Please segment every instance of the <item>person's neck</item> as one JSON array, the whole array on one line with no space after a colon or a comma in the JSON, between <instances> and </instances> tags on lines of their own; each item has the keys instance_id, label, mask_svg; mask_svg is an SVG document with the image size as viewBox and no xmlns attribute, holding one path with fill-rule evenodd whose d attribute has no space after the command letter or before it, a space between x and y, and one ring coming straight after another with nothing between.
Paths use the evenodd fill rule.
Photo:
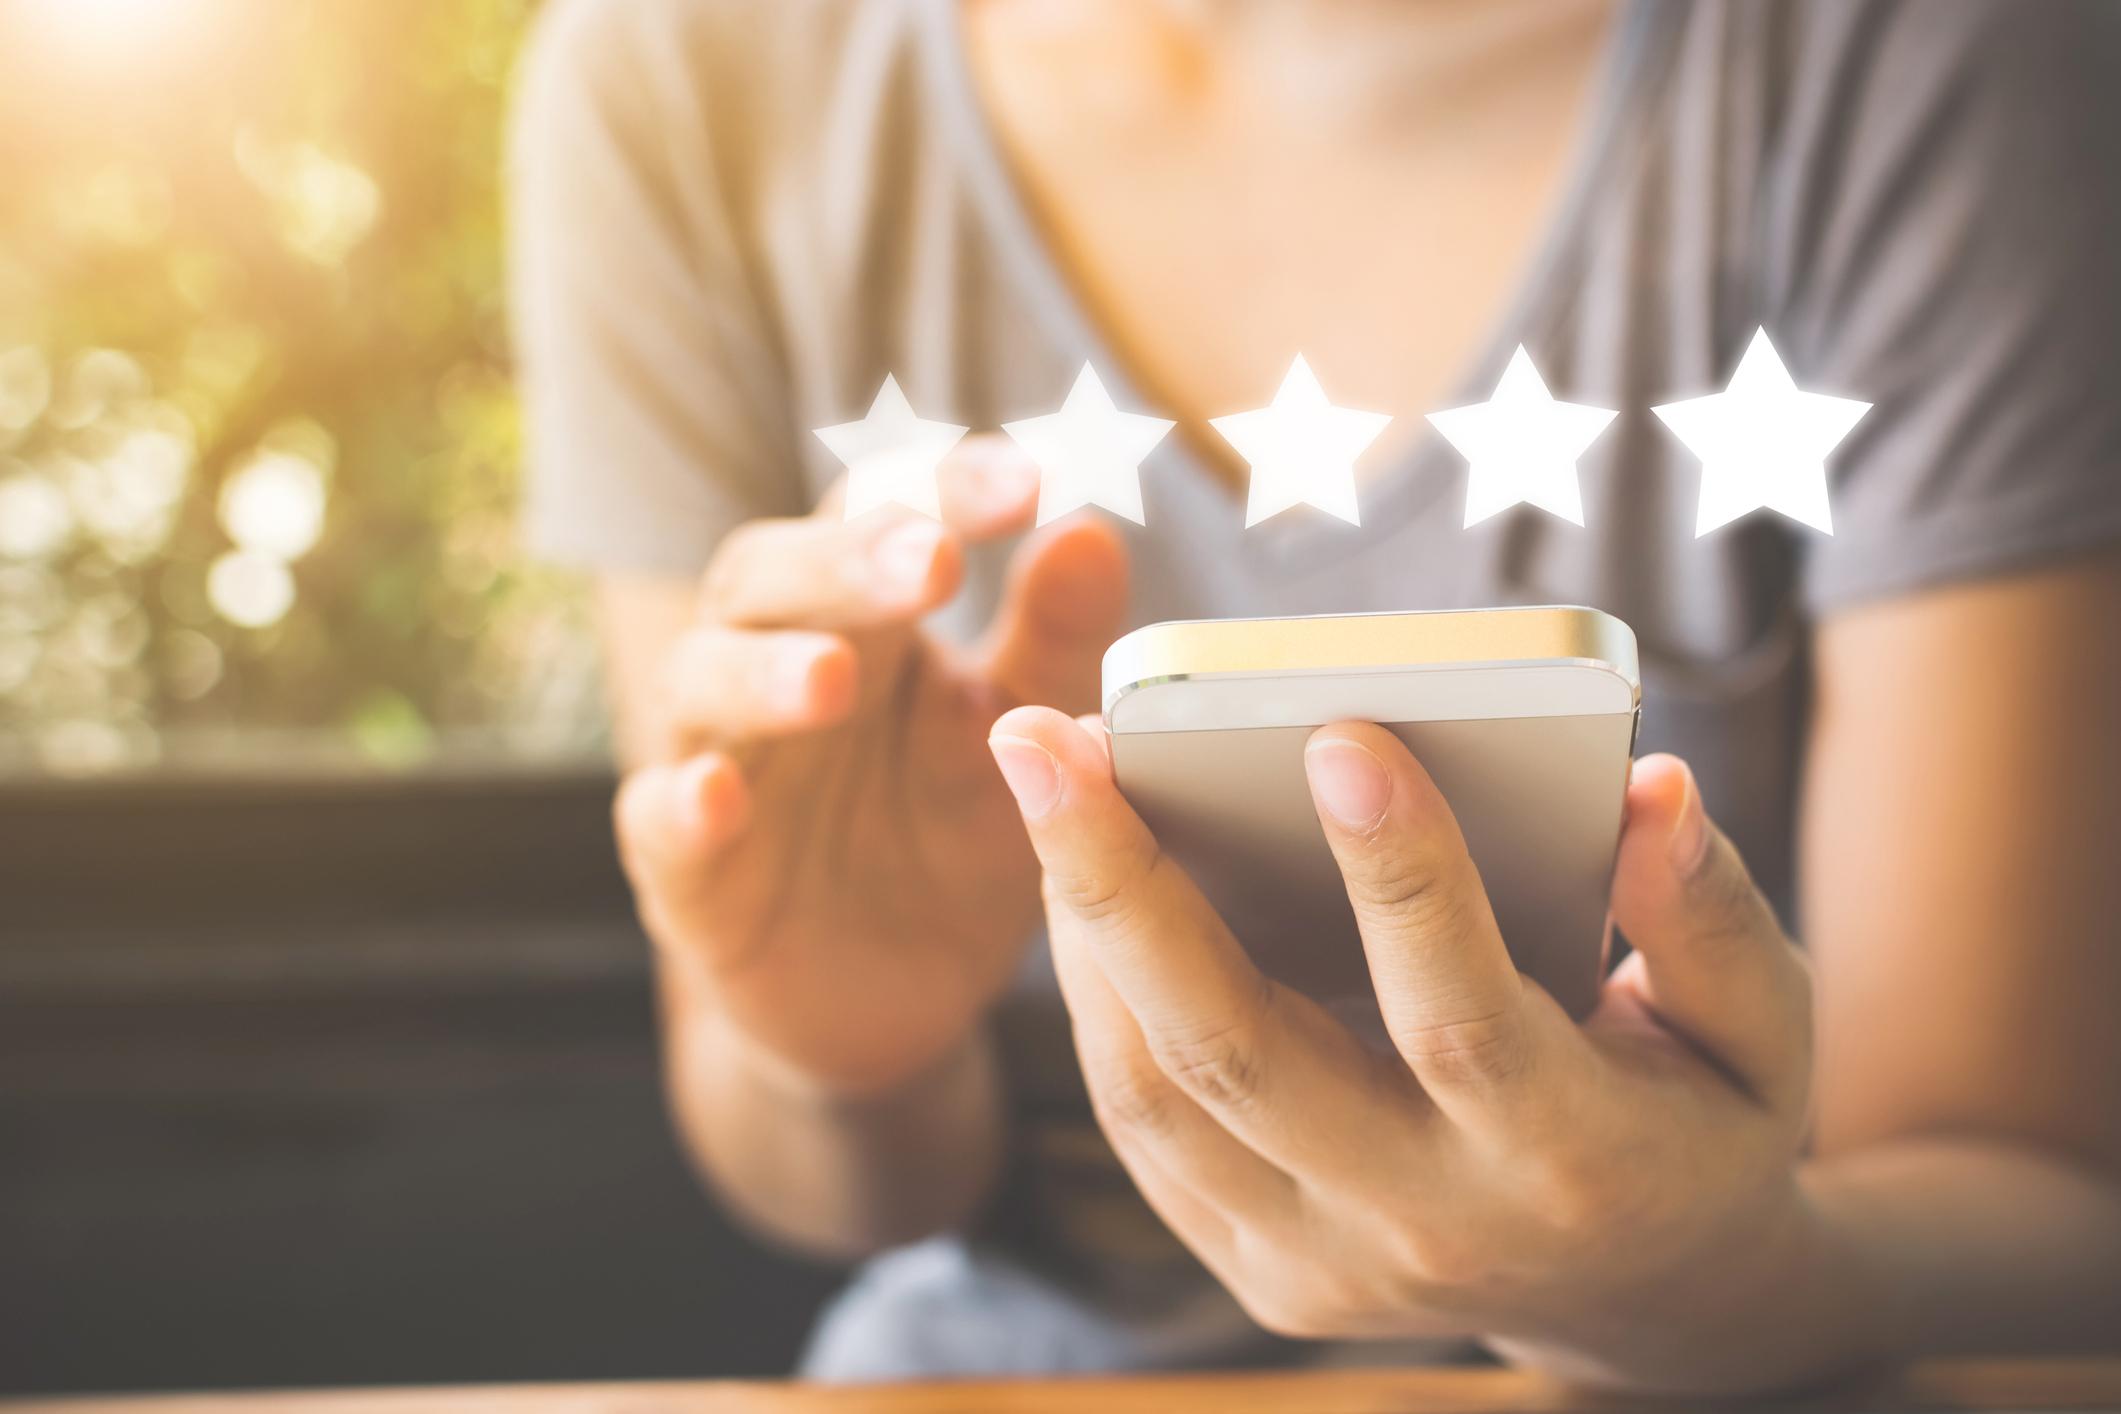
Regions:
<instances>
[{"instance_id":1,"label":"person's neck","mask_svg":"<svg viewBox=\"0 0 2121 1414\"><path fill-rule=\"evenodd\" d=\"M987 24L999 23L1061 62L1100 55L1111 86L1123 86L1128 72L1152 69L1168 96L1209 95L1241 89L1249 104L1303 111L1307 122L1367 128L1464 110L1468 103L1507 93L1514 82L1543 83L1556 63L1565 63L1599 43L1619 0L1147 0L976 0Z\"/></svg>"}]
</instances>

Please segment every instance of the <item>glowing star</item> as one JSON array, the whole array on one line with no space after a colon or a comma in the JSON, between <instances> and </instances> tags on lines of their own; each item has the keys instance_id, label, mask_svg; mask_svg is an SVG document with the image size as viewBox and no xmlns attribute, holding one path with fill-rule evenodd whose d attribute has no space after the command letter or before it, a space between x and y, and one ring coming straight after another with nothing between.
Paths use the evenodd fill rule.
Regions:
<instances>
[{"instance_id":1,"label":"glowing star","mask_svg":"<svg viewBox=\"0 0 2121 1414\"><path fill-rule=\"evenodd\" d=\"M1523 347L1517 348L1489 402L1431 414L1429 420L1470 461L1464 524L1468 528L1519 502L1535 505L1579 526L1585 523L1575 462L1617 414L1613 411L1554 400Z\"/></svg>"},{"instance_id":2,"label":"glowing star","mask_svg":"<svg viewBox=\"0 0 2121 1414\"><path fill-rule=\"evenodd\" d=\"M1036 519L1039 526L1085 505L1097 505L1138 524L1144 523L1139 463L1174 425L1171 421L1119 412L1092 367L1086 362L1059 412L1004 424L1004 430L1025 449L1041 470L1040 495Z\"/></svg>"},{"instance_id":3,"label":"glowing star","mask_svg":"<svg viewBox=\"0 0 2121 1414\"><path fill-rule=\"evenodd\" d=\"M1305 503L1352 524L1359 524L1353 462L1392 419L1385 415L1331 406L1304 359L1298 355L1269 407L1210 420L1213 425L1251 465L1246 524L1247 529L1280 511Z\"/></svg>"},{"instance_id":4,"label":"glowing star","mask_svg":"<svg viewBox=\"0 0 2121 1414\"><path fill-rule=\"evenodd\" d=\"M1798 390L1763 330L1759 330L1735 370L1726 391L1652 409L1703 462L1696 538L1758 508L1771 508L1827 534L1832 534L1825 460L1872 404Z\"/></svg>"},{"instance_id":5,"label":"glowing star","mask_svg":"<svg viewBox=\"0 0 2121 1414\"><path fill-rule=\"evenodd\" d=\"M888 503L902 504L931 517L941 519L936 472L941 460L969 429L917 417L893 377L888 375L863 419L816 430L815 434L846 467L845 516L849 521Z\"/></svg>"}]
</instances>

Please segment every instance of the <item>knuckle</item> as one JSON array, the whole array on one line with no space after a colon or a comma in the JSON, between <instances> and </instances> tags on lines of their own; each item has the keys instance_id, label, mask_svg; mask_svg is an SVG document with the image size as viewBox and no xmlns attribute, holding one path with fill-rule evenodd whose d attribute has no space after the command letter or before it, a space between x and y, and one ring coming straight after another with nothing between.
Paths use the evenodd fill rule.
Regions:
<instances>
[{"instance_id":1,"label":"knuckle","mask_svg":"<svg viewBox=\"0 0 2121 1414\"><path fill-rule=\"evenodd\" d=\"M1713 846L1719 858L1693 882L1695 911L1702 921L1703 943L1710 946L1741 946L1758 940L1764 930L1780 931L1769 908L1749 874L1726 841L1718 840Z\"/></svg>"},{"instance_id":2,"label":"knuckle","mask_svg":"<svg viewBox=\"0 0 2121 1414\"><path fill-rule=\"evenodd\" d=\"M1391 849L1369 857L1352 881L1362 903L1374 912L1390 916L1410 930L1426 933L1448 933L1459 931L1472 921L1472 907L1464 891L1453 886L1452 875L1434 860L1406 849Z\"/></svg>"},{"instance_id":3,"label":"knuckle","mask_svg":"<svg viewBox=\"0 0 2121 1414\"><path fill-rule=\"evenodd\" d=\"M1236 1015L1181 1031L1152 1035L1149 1048L1160 1071L1185 1093L1210 1107L1239 1110L1255 1104L1264 1090L1265 1062L1259 1041L1265 1012L1275 1004L1272 985L1262 975L1257 982L1257 992L1240 1004Z\"/></svg>"},{"instance_id":4,"label":"knuckle","mask_svg":"<svg viewBox=\"0 0 2121 1414\"><path fill-rule=\"evenodd\" d=\"M1401 1284L1415 1304L1433 1303L1440 1294L1465 1291L1480 1284L1488 1275L1492 1255L1466 1234L1452 1232L1431 1224L1403 1226L1395 1235L1394 1246L1398 1267L1404 1274Z\"/></svg>"},{"instance_id":5,"label":"knuckle","mask_svg":"<svg viewBox=\"0 0 2121 1414\"><path fill-rule=\"evenodd\" d=\"M1132 925L1137 915L1142 885L1162 861L1153 845L1135 845L1110 860L1100 861L1099 867L1046 872L1044 886L1048 903L1056 903L1083 921L1111 925Z\"/></svg>"},{"instance_id":6,"label":"knuckle","mask_svg":"<svg viewBox=\"0 0 2121 1414\"><path fill-rule=\"evenodd\" d=\"M1211 1106L1240 1109L1256 1101L1261 1089L1261 1063L1250 1039L1239 1027L1231 1026L1155 1041L1151 1046L1160 1072L1186 1093Z\"/></svg>"},{"instance_id":7,"label":"knuckle","mask_svg":"<svg viewBox=\"0 0 2121 1414\"><path fill-rule=\"evenodd\" d=\"M1356 869L1354 882L1368 901L1383 905L1398 907L1417 902L1434 890L1436 885L1435 873L1411 851L1404 848L1386 848L1363 854Z\"/></svg>"},{"instance_id":8,"label":"knuckle","mask_svg":"<svg viewBox=\"0 0 2121 1414\"><path fill-rule=\"evenodd\" d=\"M1109 1061L1091 1067L1088 1086L1094 1118L1107 1133L1119 1132L1151 1136L1169 1133L1176 1119L1174 1106L1179 1099L1167 1078L1152 1065L1123 1061Z\"/></svg>"},{"instance_id":9,"label":"knuckle","mask_svg":"<svg viewBox=\"0 0 2121 1414\"><path fill-rule=\"evenodd\" d=\"M1044 875L1043 888L1047 901L1086 921L1106 922L1125 913L1126 903L1125 890L1118 880L1107 874L1078 870L1057 871L1049 867Z\"/></svg>"},{"instance_id":10,"label":"knuckle","mask_svg":"<svg viewBox=\"0 0 2121 1414\"><path fill-rule=\"evenodd\" d=\"M1422 1074L1441 1081L1465 1083L1497 1083L1517 1078L1529 1062L1519 1018L1514 1010L1500 1009L1474 1015L1401 1028L1395 1039L1406 1058Z\"/></svg>"}]
</instances>

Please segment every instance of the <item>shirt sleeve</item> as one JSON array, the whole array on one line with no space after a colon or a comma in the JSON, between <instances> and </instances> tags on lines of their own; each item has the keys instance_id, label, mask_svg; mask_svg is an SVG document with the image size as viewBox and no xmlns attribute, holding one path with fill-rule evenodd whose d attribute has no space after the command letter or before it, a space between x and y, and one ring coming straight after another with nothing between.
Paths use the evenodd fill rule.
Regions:
<instances>
[{"instance_id":1,"label":"shirt sleeve","mask_svg":"<svg viewBox=\"0 0 2121 1414\"><path fill-rule=\"evenodd\" d=\"M740 166L718 150L716 137L742 125L720 111L696 33L667 32L669 6L650 0L560 0L542 17L519 73L509 145L510 282L517 364L528 441L524 533L534 554L588 567L689 573L698 570L722 535L745 518L800 512L804 495L788 429L782 368L731 213L730 191Z\"/></svg>"},{"instance_id":2,"label":"shirt sleeve","mask_svg":"<svg viewBox=\"0 0 2121 1414\"><path fill-rule=\"evenodd\" d=\"M1810 541L1802 592L1814 611L2044 561L2121 539L2121 264L2114 245L2121 223L2121 26L2113 10L2084 3L1842 5L1811 12L1839 31L1824 45L1801 44L1772 182L1768 309L1801 387L1874 403L1830 462L1833 534Z\"/></svg>"}]
</instances>

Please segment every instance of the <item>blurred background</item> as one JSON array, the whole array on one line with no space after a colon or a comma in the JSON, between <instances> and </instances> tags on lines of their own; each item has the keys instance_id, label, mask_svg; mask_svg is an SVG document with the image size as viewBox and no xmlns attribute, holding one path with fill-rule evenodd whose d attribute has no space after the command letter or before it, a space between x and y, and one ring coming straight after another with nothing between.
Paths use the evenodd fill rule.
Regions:
<instances>
[{"instance_id":1,"label":"blurred background","mask_svg":"<svg viewBox=\"0 0 2121 1414\"><path fill-rule=\"evenodd\" d=\"M0 1392L779 1371L831 1275L771 1261L729 1232L683 1167L660 1110L644 954L610 850L605 730L581 586L524 562L514 540L518 424L508 373L497 183L508 80L532 0L0 0Z\"/></svg>"},{"instance_id":2,"label":"blurred background","mask_svg":"<svg viewBox=\"0 0 2121 1414\"><path fill-rule=\"evenodd\" d=\"M582 759L598 749L593 663L574 595L513 557L511 521L517 442L500 283L497 143L510 62L531 6L518 0L8 0L0 123L8 190L0 215L0 458L0 553L6 560L0 665L7 765L75 775L148 764L205 765L273 750L402 768L439 754Z\"/></svg>"}]
</instances>

